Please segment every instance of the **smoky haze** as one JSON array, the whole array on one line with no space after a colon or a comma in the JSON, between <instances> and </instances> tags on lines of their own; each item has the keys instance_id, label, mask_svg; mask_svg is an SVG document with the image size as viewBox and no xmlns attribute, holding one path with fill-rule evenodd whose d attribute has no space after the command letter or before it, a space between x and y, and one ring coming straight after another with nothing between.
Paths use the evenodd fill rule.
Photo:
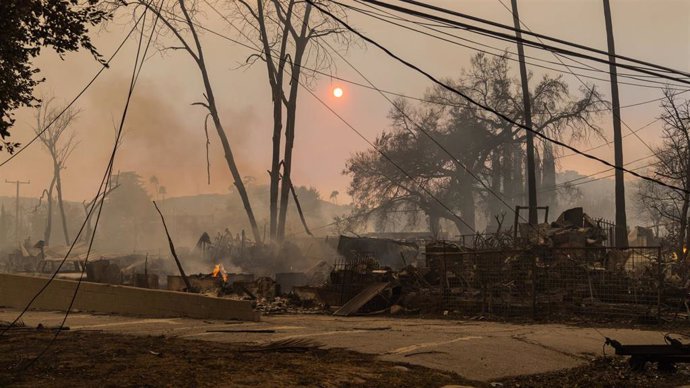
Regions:
<instances>
[{"instance_id":1,"label":"smoky haze","mask_svg":"<svg viewBox=\"0 0 690 388\"><path fill-rule=\"evenodd\" d=\"M137 173L147 201L158 199L170 220L174 237L181 246L192 247L203 231L213 235L228 228L233 235L249 229L213 126L209 126L209 152L211 183L207 183L206 161L205 110L190 104L203 100L201 83L195 64L184 54L174 50L156 54L147 59L125 125L124 143L116 161L115 173ZM272 121L270 92L263 63L239 68L253 52L206 32L202 36L223 123L234 150L239 169L247 181L261 231L267 220L267 191ZM298 108L293 181L296 187L315 187L322 199L304 207L307 223L312 227L330 224L335 216L349 214L352 199L347 193L352 177L342 173L352 154L370 147L305 91L301 91ZM115 135L113 127L123 108L128 78L136 47L131 40L111 67L77 104L82 111L72 128L80 142L64 173L64 188L71 230L75 231L84 213L82 202L93 197ZM614 20L618 52L682 69L688 67L690 4L678 1L619 1ZM600 48L605 47L604 21L597 17L581 18L577 15L601 15L601 1L569 1L553 2L521 1L521 18L533 30ZM398 53L440 77L457 78L470 64L474 51L449 45L353 15L351 22ZM312 91L370 140L391 128L390 105L377 92L323 76L311 84ZM398 65L374 48L352 45L347 58L381 88L422 98L431 85L426 79ZM28 218L51 178L50 161L41 147L35 144L0 171L3 178L32 180L30 185L22 186L24 228L37 241L44 226ZM83 53L69 55L63 60L47 52L36 61L46 79L39 92L57 97L63 104L71 99L98 67L91 57ZM165 251L167 247L151 205L137 213L148 227L108 232L104 225L101 248L128 251ZM440 1L436 4L505 23L513 21L498 2L473 1ZM612 208L601 204L611 198L612 180L604 179L591 188L581 187L582 196L594 209L585 211L610 219ZM94 34L96 46L106 55L112 52L129 27L129 15L121 15L117 22ZM601 166L579 156L557 161L557 181L602 170ZM638 129L658 115L658 106L650 104L624 110L624 119L631 128ZM621 85L622 105L631 104L661 96L658 89ZM583 149L612 139L609 113L596 119L604 138L593 136L575 143ZM31 136L32 110L19 111L14 137L24 144ZM239 38L228 26L207 9L200 14L208 28ZM633 137L627 137L624 144L627 161L650 152ZM2 183L0 190L7 215L14 216L14 186ZM353 69L338 59L335 68L338 76L364 83ZM476 217L477 230L486 228L500 208L493 203L483 215ZM427 220L389 224L388 229L427 230ZM661 127L658 123L639 133L643 140L655 145ZM292 204L289 215L288 234L304 233ZM581 84L567 73L562 76L574 96ZM612 146L592 150L592 154L612 161ZM606 82L591 80L606 100L610 94ZM515 51L510 45L470 35L478 41ZM553 207L558 210L583 202L571 201L567 197ZM132 204L124 201L108 211L125 213ZM527 54L546 60L555 60L548 54L527 49ZM537 81L549 71L528 66ZM335 86L344 88L344 96L338 100L330 93ZM164 36L160 48L170 44L170 36ZM153 175L159 180L157 189L150 183ZM336 207L331 191L339 191ZM449 225L444 226L451 235L457 232ZM56 225L53 234L60 235L60 225ZM160 193L160 187L165 187L165 200ZM333 227L322 232L337 233ZM513 66L510 74L518 75Z\"/></svg>"}]
</instances>

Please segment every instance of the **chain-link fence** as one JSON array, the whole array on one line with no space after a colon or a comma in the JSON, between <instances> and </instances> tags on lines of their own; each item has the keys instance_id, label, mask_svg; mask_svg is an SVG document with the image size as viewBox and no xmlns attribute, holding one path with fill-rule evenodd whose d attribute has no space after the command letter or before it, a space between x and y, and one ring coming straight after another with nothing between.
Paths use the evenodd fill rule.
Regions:
<instances>
[{"instance_id":1,"label":"chain-link fence","mask_svg":"<svg viewBox=\"0 0 690 388\"><path fill-rule=\"evenodd\" d=\"M539 318L554 318L560 315L569 316L581 314L604 316L646 316L658 318L661 311L670 304L678 309L678 302L667 301L668 297L664 291L665 268L667 263L658 247L634 247L623 250L606 247L584 248L542 248L529 250L512 249L465 251L442 248L427 253L427 264L441 274L439 281L439 289L444 309L465 314L488 314L502 316L524 315Z\"/></svg>"}]
</instances>

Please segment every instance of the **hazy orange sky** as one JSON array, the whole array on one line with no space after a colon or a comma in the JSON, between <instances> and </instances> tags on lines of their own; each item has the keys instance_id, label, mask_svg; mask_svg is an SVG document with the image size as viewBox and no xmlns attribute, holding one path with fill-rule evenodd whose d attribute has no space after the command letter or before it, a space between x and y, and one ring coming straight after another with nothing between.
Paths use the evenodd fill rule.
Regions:
<instances>
[{"instance_id":1,"label":"hazy orange sky","mask_svg":"<svg viewBox=\"0 0 690 388\"><path fill-rule=\"evenodd\" d=\"M212 184L206 184L204 121L206 112L190 104L200 100L203 89L198 71L186 53L175 51L151 56L144 66L127 118L125 141L116 161L116 170L135 170L146 179L155 174L170 196L226 192L232 184L217 136L211 131ZM201 36L223 121L230 138L242 173L266 182L270 159L270 143L272 127L271 102L264 63L257 63L251 68L236 69L253 51L206 33ZM67 199L80 201L94 195L114 138L114 125L121 113L136 46L134 38L77 104L82 112L74 127L80 142L64 173L64 191ZM611 0L617 53L688 71L690 40L690 2L683 0ZM293 179L296 184L316 186L326 198L332 190L346 191L349 178L341 174L347 159L354 152L366 149L368 145L304 90L300 96ZM602 0L520 0L520 15L531 30L602 49L606 48ZM455 77L468 63L474 51L407 32L375 20L351 16L352 25L438 77ZM313 85L313 91L349 122L371 140L388 126L389 103L375 91L322 77ZM390 59L373 46L364 48L354 45L347 58L380 88L421 98L430 84L426 79ZM85 53L69 54L62 60L47 50L36 62L48 80L37 89L37 94L54 94L62 103L71 100L100 67ZM0 195L14 195L14 187L4 183L5 179L31 180L31 185L21 187L23 195L38 196L50 182L50 162L42 146L36 143L0 170ZM497 0L436 0L431 3L508 24L512 23L511 16ZM103 31L93 31L94 42L104 56L108 57L130 28L129 16L123 15ZM623 109L623 120L634 130L658 117L658 103ZM625 105L660 97L660 89L621 85L621 103ZM12 140L25 142L32 137L32 112L26 109L18 112ZM572 169L586 174L606 168L578 156L562 159L560 169ZM209 28L242 39L210 10L205 10L198 20ZM635 160L650 153L633 135L625 138L625 161ZM461 36L503 49L515 50L510 44L458 31ZM337 76L365 83L347 64L337 61ZM639 133L649 144L658 144L659 127L657 123ZM613 158L612 147L604 147L592 153L608 160ZM526 54L553 61L551 54L527 48ZM601 117L601 124L610 140L611 115ZM336 100L330 92L336 85L344 89L344 97ZM580 83L568 74L571 91L576 92ZM608 99L610 90L605 82L597 83ZM594 139L582 148L600 144L602 140ZM543 71L531 68L539 76Z\"/></svg>"}]
</instances>

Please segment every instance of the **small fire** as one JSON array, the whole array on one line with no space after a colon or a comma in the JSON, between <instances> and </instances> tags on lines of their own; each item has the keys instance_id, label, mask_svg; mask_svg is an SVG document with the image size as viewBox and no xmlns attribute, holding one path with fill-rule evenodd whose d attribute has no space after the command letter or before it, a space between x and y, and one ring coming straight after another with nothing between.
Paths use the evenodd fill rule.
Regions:
<instances>
[{"instance_id":1,"label":"small fire","mask_svg":"<svg viewBox=\"0 0 690 388\"><path fill-rule=\"evenodd\" d=\"M216 264L212 272L213 277L215 278L219 276L219 274L221 275L224 282L227 282L228 277L227 273L224 269L222 264Z\"/></svg>"}]
</instances>

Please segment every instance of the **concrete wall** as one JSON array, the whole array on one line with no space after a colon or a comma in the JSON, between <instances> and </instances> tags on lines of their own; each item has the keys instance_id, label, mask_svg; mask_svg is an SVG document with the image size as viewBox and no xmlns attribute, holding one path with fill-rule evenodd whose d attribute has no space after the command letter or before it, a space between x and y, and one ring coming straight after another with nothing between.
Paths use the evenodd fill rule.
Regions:
<instances>
[{"instance_id":1,"label":"concrete wall","mask_svg":"<svg viewBox=\"0 0 690 388\"><path fill-rule=\"evenodd\" d=\"M185 317L206 319L260 321L260 314L253 311L250 301L240 301L179 292L94 283L82 282L73 307L75 309L83 311L154 317ZM0 274L0 306L5 306L22 309L49 279L22 275ZM54 310L66 310L74 293L77 281L55 279L32 305L31 309Z\"/></svg>"}]
</instances>

